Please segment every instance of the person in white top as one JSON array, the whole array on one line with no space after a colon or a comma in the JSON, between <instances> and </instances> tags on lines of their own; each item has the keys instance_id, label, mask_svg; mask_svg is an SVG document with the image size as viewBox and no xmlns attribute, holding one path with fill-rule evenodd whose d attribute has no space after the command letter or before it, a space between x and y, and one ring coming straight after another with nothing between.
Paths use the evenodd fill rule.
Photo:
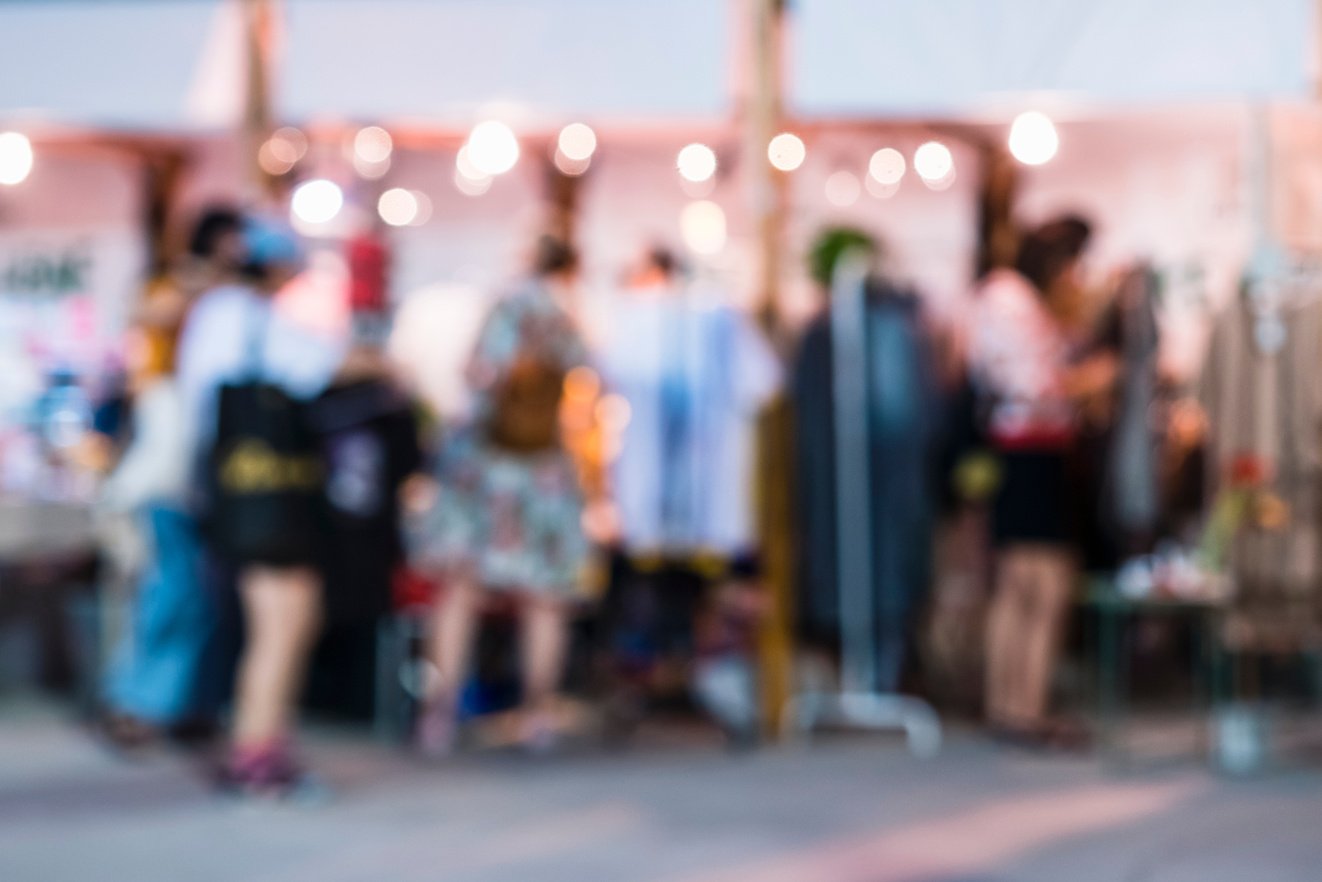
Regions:
<instances>
[{"instance_id":1,"label":"person in white top","mask_svg":"<svg viewBox=\"0 0 1322 882\"><path fill-rule=\"evenodd\" d=\"M178 375L193 463L204 464L215 431L219 391L224 384L250 379L274 383L296 398L309 399L326 389L343 366L345 346L300 327L281 313L274 296L301 268L301 250L292 233L273 225L249 220L245 229L248 269L244 283L215 287L200 298L188 319L178 351ZM250 563L240 566L237 579L245 626L245 640L238 666L230 758L221 772L221 785L245 795L286 794L302 786L308 780L291 756L288 743L306 662L320 628L321 578L313 565L283 566Z\"/></svg>"}]
</instances>

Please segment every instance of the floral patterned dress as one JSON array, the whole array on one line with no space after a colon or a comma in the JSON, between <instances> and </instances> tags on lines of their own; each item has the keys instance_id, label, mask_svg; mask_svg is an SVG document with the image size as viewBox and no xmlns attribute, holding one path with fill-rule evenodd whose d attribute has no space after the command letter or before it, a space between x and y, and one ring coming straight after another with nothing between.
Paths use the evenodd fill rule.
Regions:
<instances>
[{"instance_id":1,"label":"floral patterned dress","mask_svg":"<svg viewBox=\"0 0 1322 882\"><path fill-rule=\"evenodd\" d=\"M575 593L588 558L589 545L582 528L583 501L574 464L562 447L532 454L518 454L498 449L486 442L482 428L493 405L491 394L519 355L530 348L558 362L566 371L587 361L586 348L571 318L542 286L531 282L499 300L488 316L467 369L467 378L474 391L475 421L452 434L443 445L436 473L441 487L437 503L422 526L414 554L419 566L469 573L486 589L568 599Z\"/></svg>"}]
</instances>

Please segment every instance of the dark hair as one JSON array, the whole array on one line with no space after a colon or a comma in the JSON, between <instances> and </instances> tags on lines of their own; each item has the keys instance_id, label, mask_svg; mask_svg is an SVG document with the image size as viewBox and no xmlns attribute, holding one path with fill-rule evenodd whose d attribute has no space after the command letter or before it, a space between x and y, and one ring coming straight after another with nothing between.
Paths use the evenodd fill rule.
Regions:
<instances>
[{"instance_id":1,"label":"dark hair","mask_svg":"<svg viewBox=\"0 0 1322 882\"><path fill-rule=\"evenodd\" d=\"M869 233L861 229L845 226L837 226L823 229L813 241L807 257L809 274L816 283L824 288L830 288L836 265L847 252L862 250L871 255L877 255L881 249L877 240Z\"/></svg>"},{"instance_id":2,"label":"dark hair","mask_svg":"<svg viewBox=\"0 0 1322 882\"><path fill-rule=\"evenodd\" d=\"M542 277L569 272L577 269L579 265L579 257L574 247L564 240L551 235L543 235L538 238L534 253L532 271L537 277Z\"/></svg>"},{"instance_id":3,"label":"dark hair","mask_svg":"<svg viewBox=\"0 0 1322 882\"><path fill-rule=\"evenodd\" d=\"M1062 271L1082 254L1091 236L1091 226L1087 220L1075 215L1066 215L1043 224L1025 235L1020 244L1015 268L1041 292L1047 292Z\"/></svg>"},{"instance_id":4,"label":"dark hair","mask_svg":"<svg viewBox=\"0 0 1322 882\"><path fill-rule=\"evenodd\" d=\"M239 211L226 206L214 206L204 211L198 220L189 241L188 250L191 255L200 258L210 258L215 256L220 240L226 236L241 233L243 228L243 218Z\"/></svg>"},{"instance_id":5,"label":"dark hair","mask_svg":"<svg viewBox=\"0 0 1322 882\"><path fill-rule=\"evenodd\" d=\"M674 277L679 272L679 261L673 252L664 246L657 245L648 249L646 256L648 264L668 278Z\"/></svg>"}]
</instances>

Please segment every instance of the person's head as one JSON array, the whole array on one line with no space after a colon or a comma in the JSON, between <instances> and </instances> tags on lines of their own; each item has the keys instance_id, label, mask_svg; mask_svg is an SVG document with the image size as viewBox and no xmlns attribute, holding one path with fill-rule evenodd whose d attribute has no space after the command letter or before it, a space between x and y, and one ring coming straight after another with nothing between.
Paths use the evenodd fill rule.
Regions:
<instances>
[{"instance_id":1,"label":"person's head","mask_svg":"<svg viewBox=\"0 0 1322 882\"><path fill-rule=\"evenodd\" d=\"M533 275L538 278L551 281L570 282L576 277L579 269L579 255L572 245L560 238L547 234L539 237L534 248L531 270Z\"/></svg>"},{"instance_id":2,"label":"person's head","mask_svg":"<svg viewBox=\"0 0 1322 882\"><path fill-rule=\"evenodd\" d=\"M671 284L676 280L682 270L674 252L662 245L652 245L645 249L630 275L629 284L635 287L650 287Z\"/></svg>"},{"instance_id":3,"label":"person's head","mask_svg":"<svg viewBox=\"0 0 1322 882\"><path fill-rule=\"evenodd\" d=\"M245 255L243 269L245 277L261 290L274 293L303 269L304 254L296 234L286 226L268 220L252 218L244 225L242 241Z\"/></svg>"},{"instance_id":4,"label":"person's head","mask_svg":"<svg viewBox=\"0 0 1322 882\"><path fill-rule=\"evenodd\" d=\"M198 219L188 242L188 253L192 258L210 265L221 271L238 271L245 261L244 220L240 212L228 206L213 206L203 211Z\"/></svg>"},{"instance_id":5,"label":"person's head","mask_svg":"<svg viewBox=\"0 0 1322 882\"><path fill-rule=\"evenodd\" d=\"M852 227L827 227L819 233L810 247L808 255L808 274L824 292L830 289L837 264L845 254L860 251L875 260L882 250L876 239L866 231Z\"/></svg>"},{"instance_id":6,"label":"person's head","mask_svg":"<svg viewBox=\"0 0 1322 882\"><path fill-rule=\"evenodd\" d=\"M1091 224L1079 216L1066 215L1045 223L1027 233L1021 241L1015 267L1049 302L1058 303L1076 297L1082 288L1079 272L1081 259L1091 236Z\"/></svg>"}]
</instances>

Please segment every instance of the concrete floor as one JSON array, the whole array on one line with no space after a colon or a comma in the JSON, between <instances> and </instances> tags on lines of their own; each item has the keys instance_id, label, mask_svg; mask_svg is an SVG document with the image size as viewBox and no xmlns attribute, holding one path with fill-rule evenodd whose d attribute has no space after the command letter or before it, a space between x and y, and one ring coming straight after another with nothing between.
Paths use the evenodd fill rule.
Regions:
<instances>
[{"instance_id":1,"label":"concrete floor","mask_svg":"<svg viewBox=\"0 0 1322 882\"><path fill-rule=\"evenodd\" d=\"M656 729L629 753L576 755L538 760L486 754L431 768L379 748L359 734L316 731L307 751L336 789L334 801L320 808L238 805L213 798L184 757L163 754L132 765L112 758L46 706L0 705L0 880L312 882L459 880L474 882L1160 882L1312 882L1322 878L1322 770L1279 773L1249 781L1222 781L1191 765L1141 775L1107 773L1093 760L1041 759L1003 750L972 735L955 736L939 760L914 761L894 739L849 737L822 741L808 749L779 748L744 757L728 757L704 734Z\"/></svg>"}]
</instances>

